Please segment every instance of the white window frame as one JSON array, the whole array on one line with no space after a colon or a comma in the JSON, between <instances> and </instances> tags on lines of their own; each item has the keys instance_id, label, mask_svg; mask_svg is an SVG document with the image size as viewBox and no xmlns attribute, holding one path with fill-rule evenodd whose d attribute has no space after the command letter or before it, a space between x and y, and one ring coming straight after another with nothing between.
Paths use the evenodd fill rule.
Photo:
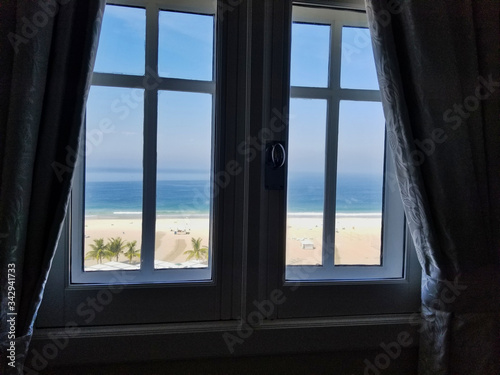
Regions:
<instances>
[{"instance_id":1,"label":"white window frame","mask_svg":"<svg viewBox=\"0 0 500 375\"><path fill-rule=\"evenodd\" d=\"M179 2L173 0L155 1L111 0L106 5L124 6L145 9L145 41L145 74L140 76L125 74L93 72L92 86L119 88L140 89L144 90L144 103L143 182L142 237L140 270L121 270L129 275L130 284L158 283L213 282L213 260L215 247L210 244L208 268L180 268L158 269L154 268L156 217L156 191L157 161L156 157L158 116L158 95L160 91L175 91L208 94L212 95L212 128L213 128L215 108L215 87L216 15L216 0L205 1L193 0ZM159 25L159 14L163 10L209 15L214 17L212 77L210 81L161 77L158 73ZM71 210L71 283L76 284L114 284L117 278L109 271L84 271L84 220L77 219L84 217L84 204L85 168L80 162L75 171ZM211 227L209 231L212 235L214 219L212 206L209 218ZM80 154L84 156L85 142L81 142ZM212 152L212 167L214 163L214 153ZM83 140L85 140L85 130L83 130ZM213 135L210 141L214 145Z\"/></svg>"},{"instance_id":2,"label":"white window frame","mask_svg":"<svg viewBox=\"0 0 500 375\"><path fill-rule=\"evenodd\" d=\"M335 210L336 194L338 131L340 101L380 102L380 91L376 90L341 88L340 80L341 75L342 31L345 27L368 27L365 14L350 11L301 6L294 6L292 11L293 21L299 23L328 25L330 29L330 49L327 87L314 87L292 86L290 92L290 99L321 99L327 101L327 119L325 173L325 189L323 227L323 261L321 266L305 265L286 265L286 281L298 280L303 281L347 280L363 282L372 279L400 279L404 277L405 227L404 213L398 190L390 187L389 176L395 176L394 164L392 160L391 150L386 141L385 148L384 185L383 191L381 265L334 265L335 237Z\"/></svg>"}]
</instances>

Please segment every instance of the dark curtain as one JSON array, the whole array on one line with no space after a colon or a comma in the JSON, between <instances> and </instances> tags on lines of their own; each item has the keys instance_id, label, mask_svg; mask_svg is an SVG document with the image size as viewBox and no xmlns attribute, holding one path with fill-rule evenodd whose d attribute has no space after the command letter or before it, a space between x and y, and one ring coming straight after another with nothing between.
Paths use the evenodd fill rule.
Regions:
<instances>
[{"instance_id":1,"label":"dark curtain","mask_svg":"<svg viewBox=\"0 0 500 375\"><path fill-rule=\"evenodd\" d=\"M397 177L411 234L423 269L422 288L422 322L420 339L419 374L480 375L500 375L500 266L500 2L496 0L427 0L366 0L373 46L387 125L388 137L397 167Z\"/></svg>"},{"instance_id":2,"label":"dark curtain","mask_svg":"<svg viewBox=\"0 0 500 375\"><path fill-rule=\"evenodd\" d=\"M0 261L1 295L0 365L2 374L21 373L33 330L33 326L41 300L66 210L78 142L96 49L104 5L102 0L73 1L69 0L0 1Z\"/></svg>"}]
</instances>

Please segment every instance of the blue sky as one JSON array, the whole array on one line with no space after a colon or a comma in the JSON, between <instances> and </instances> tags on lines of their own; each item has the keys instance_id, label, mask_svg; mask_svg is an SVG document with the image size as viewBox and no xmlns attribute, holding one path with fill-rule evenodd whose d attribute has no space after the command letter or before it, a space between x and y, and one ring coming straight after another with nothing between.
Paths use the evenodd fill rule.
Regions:
<instances>
[{"instance_id":1,"label":"blue sky","mask_svg":"<svg viewBox=\"0 0 500 375\"><path fill-rule=\"evenodd\" d=\"M382 174L384 134L385 123L381 103L341 101L339 111L339 123L338 172L342 174ZM306 171L320 172L324 171L325 140L327 113L326 100L291 99L290 104L289 154L289 171L298 173ZM296 86L327 87L330 46L330 26L324 25L295 23L292 30L291 84ZM344 27L342 35L341 87L352 89L378 89L378 85L368 29Z\"/></svg>"},{"instance_id":2,"label":"blue sky","mask_svg":"<svg viewBox=\"0 0 500 375\"><path fill-rule=\"evenodd\" d=\"M87 167L89 180L134 180L143 178L138 172L142 166L143 91L139 89L92 87L89 97L87 115ZM158 118L158 157L159 179L180 179L207 176L210 166L211 117L211 95L173 92L160 92ZM161 11L159 22L159 74L164 77L206 80L212 80L213 17ZM381 173L384 120L380 103L341 102L339 130L339 173ZM95 71L144 76L145 54L145 9L107 6L101 33ZM322 172L324 165L324 144L326 125L326 100L292 99L290 105L289 167L291 171L305 171ZM292 85L326 87L328 81L329 45L329 25L293 24L291 80ZM343 31L341 86L345 88L378 88L368 30L345 27ZM108 170L121 168L124 173L111 175Z\"/></svg>"}]
</instances>

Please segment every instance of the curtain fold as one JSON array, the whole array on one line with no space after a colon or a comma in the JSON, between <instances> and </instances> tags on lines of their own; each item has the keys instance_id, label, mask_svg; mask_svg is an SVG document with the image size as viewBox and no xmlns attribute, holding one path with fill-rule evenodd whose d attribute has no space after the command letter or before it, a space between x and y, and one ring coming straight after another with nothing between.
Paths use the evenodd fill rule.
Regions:
<instances>
[{"instance_id":1,"label":"curtain fold","mask_svg":"<svg viewBox=\"0 0 500 375\"><path fill-rule=\"evenodd\" d=\"M500 3L496 1L428 1L366 0L367 11L387 126L388 139L394 155L398 181L409 227L423 271L422 282L422 320L420 346L419 374L479 375L500 374L500 88Z\"/></svg>"},{"instance_id":2,"label":"curtain fold","mask_svg":"<svg viewBox=\"0 0 500 375\"><path fill-rule=\"evenodd\" d=\"M22 374L23 364L33 332L33 328L65 214L79 139L95 56L104 6L104 0L77 1L33 1L3 2L0 8L0 49L1 53L0 104L0 260L1 295L0 367L5 374Z\"/></svg>"}]
</instances>

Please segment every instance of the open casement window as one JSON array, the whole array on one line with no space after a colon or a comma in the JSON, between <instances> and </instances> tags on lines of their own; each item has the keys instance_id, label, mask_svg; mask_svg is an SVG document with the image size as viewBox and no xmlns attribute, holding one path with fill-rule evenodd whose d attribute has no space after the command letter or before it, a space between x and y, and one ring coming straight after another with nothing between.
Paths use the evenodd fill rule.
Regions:
<instances>
[{"instance_id":1,"label":"open casement window","mask_svg":"<svg viewBox=\"0 0 500 375\"><path fill-rule=\"evenodd\" d=\"M390 154L363 2L357 0L335 1L233 1L115 0L107 2L88 103L79 161L75 169L71 206L52 268L36 327L61 327L71 321L105 336L96 326L120 325L123 332L147 330L146 323L161 323L161 337L190 340L202 330L203 353L226 347L222 331L240 332L249 317L259 317L261 306L269 307L253 338L240 347L245 354L273 354L266 341L271 333L282 338L290 352L302 351L302 337L317 338L317 317L329 329L320 334L328 335L341 324L348 336L368 321L360 315L378 315L374 321L400 329L409 319L396 316L419 309L419 267L409 241ZM334 344L326 339L318 348L329 351Z\"/></svg>"}]
</instances>

